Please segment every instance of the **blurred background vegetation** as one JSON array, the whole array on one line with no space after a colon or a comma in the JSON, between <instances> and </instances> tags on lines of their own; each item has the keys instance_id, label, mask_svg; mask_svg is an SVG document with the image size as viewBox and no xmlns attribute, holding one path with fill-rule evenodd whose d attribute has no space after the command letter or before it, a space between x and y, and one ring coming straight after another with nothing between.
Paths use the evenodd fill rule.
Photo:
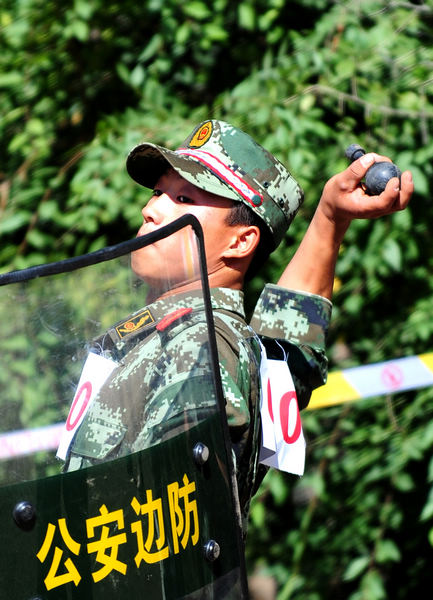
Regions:
<instances>
[{"instance_id":1,"label":"blurred background vegetation","mask_svg":"<svg viewBox=\"0 0 433 600\"><path fill-rule=\"evenodd\" d=\"M142 139L176 147L199 121L209 117L222 118L244 129L288 165L305 190L306 202L282 244L264 270L250 284L246 300L250 309L265 281L275 281L301 239L328 177L347 166L343 150L352 142L392 157L402 170L411 168L417 190L409 209L384 220L352 223L338 265L329 351L331 370L430 351L433 331L432 204L430 199L433 164L433 1L241 0L145 0L139 4L130 0L3 0L0 7L0 268L2 272L88 252L135 236L146 192L127 178L124 165L127 151ZM300 479L273 472L268 475L252 507L247 553L249 573L267 575L275 580L278 600L350 599L364 600L428 598L433 584L433 459L432 389L426 389L303 414L308 446L306 475Z\"/></svg>"}]
</instances>

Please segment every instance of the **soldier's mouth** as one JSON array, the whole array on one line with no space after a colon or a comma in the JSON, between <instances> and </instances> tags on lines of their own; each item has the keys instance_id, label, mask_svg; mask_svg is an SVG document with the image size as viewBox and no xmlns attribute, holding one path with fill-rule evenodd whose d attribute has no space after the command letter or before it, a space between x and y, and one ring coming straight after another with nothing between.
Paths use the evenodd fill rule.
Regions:
<instances>
[{"instance_id":1,"label":"soldier's mouth","mask_svg":"<svg viewBox=\"0 0 433 600\"><path fill-rule=\"evenodd\" d=\"M140 237L149 233L152 231L153 231L159 227L152 226L152 224L148 222L146 222L140 227L137 233L136 237Z\"/></svg>"}]
</instances>

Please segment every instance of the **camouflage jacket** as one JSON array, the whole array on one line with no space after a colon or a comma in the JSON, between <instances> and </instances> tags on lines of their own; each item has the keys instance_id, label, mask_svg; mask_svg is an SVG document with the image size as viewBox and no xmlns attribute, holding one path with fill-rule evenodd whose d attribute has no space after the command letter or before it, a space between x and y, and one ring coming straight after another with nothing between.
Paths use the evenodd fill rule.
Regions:
<instances>
[{"instance_id":1,"label":"camouflage jacket","mask_svg":"<svg viewBox=\"0 0 433 600\"><path fill-rule=\"evenodd\" d=\"M216 410L216 398L210 364L207 327L201 293L188 292L159 300L135 313L114 326L95 342L96 351L112 358L119 363L101 389L91 406L72 443L65 469L72 470L131 453L161 442L195 424ZM287 358L297 389L300 406L304 407L308 402L312 389L324 383L326 375L325 339L332 305L322 298L267 285L261 295L249 326L245 322L242 291L228 289L211 289L212 303L222 383L236 470L241 508L245 517L253 493L262 477L258 472L260 378L259 374L260 354L259 336L271 358Z\"/></svg>"}]
</instances>

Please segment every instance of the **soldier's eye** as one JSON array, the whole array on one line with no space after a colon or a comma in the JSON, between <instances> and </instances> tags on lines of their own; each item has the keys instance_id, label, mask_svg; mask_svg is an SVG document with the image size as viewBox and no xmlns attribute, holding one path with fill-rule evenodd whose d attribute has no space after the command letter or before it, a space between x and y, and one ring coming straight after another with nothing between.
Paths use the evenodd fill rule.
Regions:
<instances>
[{"instance_id":1,"label":"soldier's eye","mask_svg":"<svg viewBox=\"0 0 433 600\"><path fill-rule=\"evenodd\" d=\"M177 197L177 200L182 203L189 204L193 204L194 202L192 198L182 195L181 195Z\"/></svg>"},{"instance_id":2,"label":"soldier's eye","mask_svg":"<svg viewBox=\"0 0 433 600\"><path fill-rule=\"evenodd\" d=\"M162 190L158 189L154 189L153 192L153 196L159 196L163 194Z\"/></svg>"}]
</instances>

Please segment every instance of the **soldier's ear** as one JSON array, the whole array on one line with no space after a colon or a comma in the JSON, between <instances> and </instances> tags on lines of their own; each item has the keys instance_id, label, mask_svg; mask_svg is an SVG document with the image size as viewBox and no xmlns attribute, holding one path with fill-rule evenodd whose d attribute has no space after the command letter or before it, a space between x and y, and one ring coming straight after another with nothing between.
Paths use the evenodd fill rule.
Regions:
<instances>
[{"instance_id":1,"label":"soldier's ear","mask_svg":"<svg viewBox=\"0 0 433 600\"><path fill-rule=\"evenodd\" d=\"M234 258L239 259L252 257L260 241L260 229L256 226L243 225L233 226L233 235L230 240L230 244L224 252L222 257L229 258Z\"/></svg>"}]
</instances>

